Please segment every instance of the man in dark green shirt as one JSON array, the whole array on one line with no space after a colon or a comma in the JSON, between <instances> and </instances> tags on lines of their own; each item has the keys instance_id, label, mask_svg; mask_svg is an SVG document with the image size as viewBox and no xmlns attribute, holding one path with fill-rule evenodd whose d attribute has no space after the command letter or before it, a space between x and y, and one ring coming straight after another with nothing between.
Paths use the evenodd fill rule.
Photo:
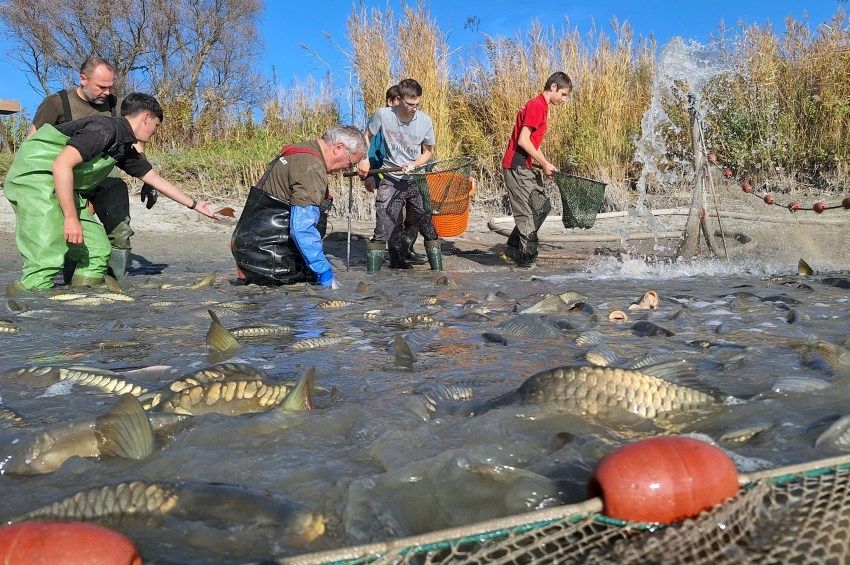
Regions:
<instances>
[{"instance_id":1,"label":"man in dark green shirt","mask_svg":"<svg viewBox=\"0 0 850 565\"><path fill-rule=\"evenodd\" d=\"M138 142L147 143L163 119L162 108L153 96L133 92L122 103L121 117L91 116L56 126L45 124L21 145L5 178L4 192L16 215L15 242L24 259L21 279L17 286L25 290L50 289L53 285L53 278L61 269L66 255L77 263L71 286L101 284L106 273L111 246L103 227L95 221L84 204L92 188L100 185L115 165L124 171L142 180L167 197L211 218L217 217L209 210L209 203L194 200L157 174L134 146Z\"/></svg>"},{"instance_id":2,"label":"man in dark green shirt","mask_svg":"<svg viewBox=\"0 0 850 565\"><path fill-rule=\"evenodd\" d=\"M109 62L99 57L90 57L80 67L80 85L72 89L61 90L45 98L37 109L28 137L32 137L43 124L56 126L95 115L114 116L118 115L119 104L113 92L114 72ZM110 256L109 267L115 277L120 278L126 273L131 251L130 239L133 234L130 224L129 191L119 170L113 169L103 181L89 193L89 199L98 218L103 224L113 249ZM149 194L148 209L152 206L157 194L149 185L144 185L142 195Z\"/></svg>"}]
</instances>

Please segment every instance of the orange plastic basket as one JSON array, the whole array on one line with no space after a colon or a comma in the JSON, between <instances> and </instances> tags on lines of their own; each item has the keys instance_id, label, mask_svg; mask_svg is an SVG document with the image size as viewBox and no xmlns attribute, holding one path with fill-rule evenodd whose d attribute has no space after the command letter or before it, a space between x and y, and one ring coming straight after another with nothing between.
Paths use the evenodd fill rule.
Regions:
<instances>
[{"instance_id":1,"label":"orange plastic basket","mask_svg":"<svg viewBox=\"0 0 850 565\"><path fill-rule=\"evenodd\" d=\"M471 208L471 199L476 190L475 184L473 180L459 175L454 175L465 180L469 188L462 199L456 199L451 202L445 201L444 208L451 209L460 209L465 210L461 213L455 214L447 213L433 214L432 217L437 234L441 237L452 237L460 235L467 230ZM429 182L429 190L432 200L440 201L445 199L445 195L441 189L439 195L436 190L432 190L431 184Z\"/></svg>"}]
</instances>

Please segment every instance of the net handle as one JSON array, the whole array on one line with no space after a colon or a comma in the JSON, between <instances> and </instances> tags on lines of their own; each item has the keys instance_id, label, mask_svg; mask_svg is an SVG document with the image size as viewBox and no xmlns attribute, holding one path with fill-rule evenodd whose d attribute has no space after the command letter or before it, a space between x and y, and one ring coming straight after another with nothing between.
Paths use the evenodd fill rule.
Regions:
<instances>
[{"instance_id":1,"label":"net handle","mask_svg":"<svg viewBox=\"0 0 850 565\"><path fill-rule=\"evenodd\" d=\"M466 167L471 166L474 160L471 156L464 158L455 158L459 161L455 166L446 168L438 168L438 170L422 171L423 172L408 171L405 175L412 176L425 176L433 174L437 174L451 172ZM445 159L443 160L434 161L421 165L419 168L426 166L435 167L439 167L441 163L452 162L456 159Z\"/></svg>"},{"instance_id":2,"label":"net handle","mask_svg":"<svg viewBox=\"0 0 850 565\"><path fill-rule=\"evenodd\" d=\"M386 168L371 169L368 171L366 176L370 176L379 174L384 173L394 172L398 172L402 170L402 167L384 167ZM359 176L356 171L347 171L343 173L343 177L350 177Z\"/></svg>"},{"instance_id":3,"label":"net handle","mask_svg":"<svg viewBox=\"0 0 850 565\"><path fill-rule=\"evenodd\" d=\"M606 183L597 179L593 179L569 173L564 172L556 169L555 173L560 174L567 175L572 177L590 182L598 183L603 184L607 186L608 183ZM542 171L543 167L537 163L533 163L531 167L538 169Z\"/></svg>"}]
</instances>

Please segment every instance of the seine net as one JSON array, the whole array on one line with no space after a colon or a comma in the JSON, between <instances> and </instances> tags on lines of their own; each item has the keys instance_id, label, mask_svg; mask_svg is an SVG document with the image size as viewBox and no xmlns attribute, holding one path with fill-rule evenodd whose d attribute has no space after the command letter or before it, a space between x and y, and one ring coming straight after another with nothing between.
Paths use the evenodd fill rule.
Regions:
<instances>
[{"instance_id":1,"label":"seine net","mask_svg":"<svg viewBox=\"0 0 850 565\"><path fill-rule=\"evenodd\" d=\"M602 182L556 171L553 177L560 193L562 205L562 220L565 228L578 228L589 229L594 225L596 216L600 211L604 202L606 184Z\"/></svg>"},{"instance_id":2,"label":"seine net","mask_svg":"<svg viewBox=\"0 0 850 565\"><path fill-rule=\"evenodd\" d=\"M424 209L433 215L458 215L463 214L468 210L473 189L470 177L470 172L473 159L469 157L456 157L432 162L412 170L407 174L416 182L423 199Z\"/></svg>"},{"instance_id":3,"label":"seine net","mask_svg":"<svg viewBox=\"0 0 850 565\"><path fill-rule=\"evenodd\" d=\"M850 557L850 465L844 457L844 463L831 467L815 468L790 474L782 470L751 482L730 499L708 511L672 526L651 528L645 525L625 523L599 514L600 504L589 501L580 505L565 506L410 538L285 559L284 563L406 564L417 565L467 563L482 564L643 563L848 563Z\"/></svg>"}]
</instances>

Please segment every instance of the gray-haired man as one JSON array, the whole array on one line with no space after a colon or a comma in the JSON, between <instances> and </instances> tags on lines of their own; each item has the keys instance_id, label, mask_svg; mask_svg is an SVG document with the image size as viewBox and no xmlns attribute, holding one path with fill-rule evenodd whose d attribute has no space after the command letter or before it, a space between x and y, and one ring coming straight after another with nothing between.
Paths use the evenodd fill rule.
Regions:
<instances>
[{"instance_id":1,"label":"gray-haired man","mask_svg":"<svg viewBox=\"0 0 850 565\"><path fill-rule=\"evenodd\" d=\"M237 264L237 276L243 284L278 285L310 280L326 287L336 286L332 266L325 255L322 244L325 218L330 206L327 175L350 168L364 156L367 150L366 140L360 131L350 126L333 126L320 139L284 146L279 156L275 157L256 186L252 187L231 241L232 252Z\"/></svg>"}]
</instances>

